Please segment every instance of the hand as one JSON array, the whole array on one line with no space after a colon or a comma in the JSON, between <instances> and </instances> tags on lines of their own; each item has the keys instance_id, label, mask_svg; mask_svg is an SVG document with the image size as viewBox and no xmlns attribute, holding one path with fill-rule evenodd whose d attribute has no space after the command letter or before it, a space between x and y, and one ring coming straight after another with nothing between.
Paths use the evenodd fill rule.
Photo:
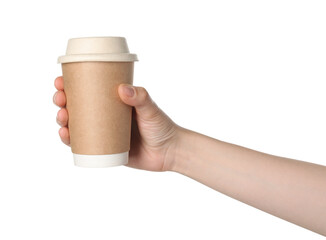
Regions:
<instances>
[{"instance_id":1,"label":"hand","mask_svg":"<svg viewBox=\"0 0 326 240\"><path fill-rule=\"evenodd\" d=\"M131 86L132 85L121 84L118 89L119 96L124 103L133 107L133 117L131 139L131 148L129 154L129 162L127 166L152 171L164 171L172 169L174 161L176 144L179 127L154 103L148 93L144 88ZM57 122L61 127L59 131L60 138L66 145L70 146L70 141L68 125L68 112L65 107L66 103L66 97L64 91L63 77L59 77L55 79L55 86L58 91L55 94L53 98L54 103L61 108L57 114Z\"/></svg>"}]
</instances>

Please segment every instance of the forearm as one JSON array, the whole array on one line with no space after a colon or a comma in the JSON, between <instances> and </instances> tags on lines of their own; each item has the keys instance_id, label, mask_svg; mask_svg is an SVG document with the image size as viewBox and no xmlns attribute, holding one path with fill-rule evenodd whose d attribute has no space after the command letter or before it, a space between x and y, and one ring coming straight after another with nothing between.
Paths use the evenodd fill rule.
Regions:
<instances>
[{"instance_id":1,"label":"forearm","mask_svg":"<svg viewBox=\"0 0 326 240\"><path fill-rule=\"evenodd\" d=\"M196 180L218 191L252 206L291 222L324 235L326 235L326 167L310 163L285 158L277 157L213 139L206 136L183 129L180 129L179 137L175 161L174 160L173 170Z\"/></svg>"}]
</instances>

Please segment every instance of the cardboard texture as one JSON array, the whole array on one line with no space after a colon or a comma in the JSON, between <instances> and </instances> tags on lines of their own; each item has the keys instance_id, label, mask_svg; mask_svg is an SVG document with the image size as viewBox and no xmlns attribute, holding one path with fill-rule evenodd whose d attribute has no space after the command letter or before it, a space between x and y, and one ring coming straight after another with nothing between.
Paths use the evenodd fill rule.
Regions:
<instances>
[{"instance_id":1,"label":"cardboard texture","mask_svg":"<svg viewBox=\"0 0 326 240\"><path fill-rule=\"evenodd\" d=\"M74 62L62 64L62 68L64 81L64 89L67 100L67 108L69 115L69 122L68 124L70 133L71 149L74 154L99 155L121 153L129 151L130 147L131 121L131 107L122 102L118 94L118 86L122 83L132 84L133 80L133 62Z\"/></svg>"}]
</instances>

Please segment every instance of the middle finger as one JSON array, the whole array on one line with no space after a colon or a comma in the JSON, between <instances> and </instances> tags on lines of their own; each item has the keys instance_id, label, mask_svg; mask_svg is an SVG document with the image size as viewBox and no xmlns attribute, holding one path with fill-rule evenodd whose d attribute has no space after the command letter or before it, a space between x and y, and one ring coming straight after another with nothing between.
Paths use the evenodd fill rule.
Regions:
<instances>
[{"instance_id":1,"label":"middle finger","mask_svg":"<svg viewBox=\"0 0 326 240\"><path fill-rule=\"evenodd\" d=\"M58 124L62 127L66 127L68 124L68 112L66 108L63 108L58 111L56 119Z\"/></svg>"},{"instance_id":2,"label":"middle finger","mask_svg":"<svg viewBox=\"0 0 326 240\"><path fill-rule=\"evenodd\" d=\"M66 97L64 92L62 91L57 91L54 96L53 98L53 102L59 107L64 107L66 104Z\"/></svg>"}]
</instances>

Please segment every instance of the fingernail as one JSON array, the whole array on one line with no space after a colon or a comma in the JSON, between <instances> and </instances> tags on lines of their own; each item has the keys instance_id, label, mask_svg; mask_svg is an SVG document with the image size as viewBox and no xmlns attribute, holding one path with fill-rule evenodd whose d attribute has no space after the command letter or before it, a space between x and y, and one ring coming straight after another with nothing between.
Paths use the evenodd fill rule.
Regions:
<instances>
[{"instance_id":1,"label":"fingernail","mask_svg":"<svg viewBox=\"0 0 326 240\"><path fill-rule=\"evenodd\" d=\"M57 124L61 125L61 123L59 119L58 114L59 113L58 111L56 118L56 120Z\"/></svg>"},{"instance_id":2,"label":"fingernail","mask_svg":"<svg viewBox=\"0 0 326 240\"><path fill-rule=\"evenodd\" d=\"M55 97L56 99L57 92L56 92L53 97L53 103L56 104L55 101Z\"/></svg>"},{"instance_id":3,"label":"fingernail","mask_svg":"<svg viewBox=\"0 0 326 240\"><path fill-rule=\"evenodd\" d=\"M61 123L57 117L56 120L57 124L61 126Z\"/></svg>"},{"instance_id":4,"label":"fingernail","mask_svg":"<svg viewBox=\"0 0 326 240\"><path fill-rule=\"evenodd\" d=\"M129 86L124 86L123 89L124 94L129 97L133 97L135 93L135 91L133 87Z\"/></svg>"}]
</instances>

